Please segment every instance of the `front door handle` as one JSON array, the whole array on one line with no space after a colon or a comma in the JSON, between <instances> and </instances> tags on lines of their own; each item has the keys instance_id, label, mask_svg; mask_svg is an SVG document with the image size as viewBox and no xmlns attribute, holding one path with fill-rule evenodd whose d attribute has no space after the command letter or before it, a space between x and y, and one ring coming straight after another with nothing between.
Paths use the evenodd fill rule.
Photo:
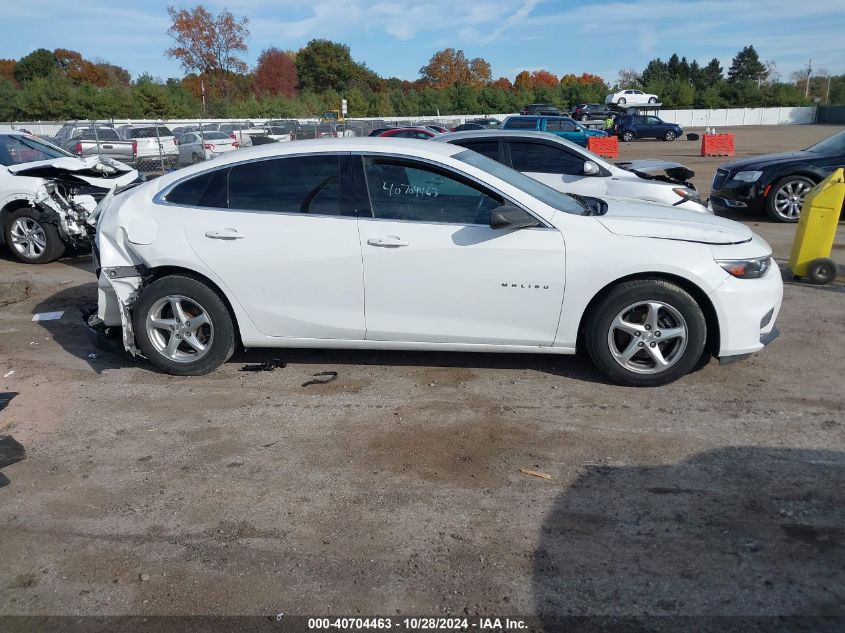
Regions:
<instances>
[{"instance_id":1,"label":"front door handle","mask_svg":"<svg viewBox=\"0 0 845 633\"><path fill-rule=\"evenodd\" d=\"M205 233L205 236L212 239L231 240L241 239L247 236L232 228L225 228L218 231L209 231Z\"/></svg>"},{"instance_id":2,"label":"front door handle","mask_svg":"<svg viewBox=\"0 0 845 633\"><path fill-rule=\"evenodd\" d=\"M407 246L410 244L406 241L396 236L391 235L387 236L373 237L368 239L367 243L372 246L388 248L393 248Z\"/></svg>"}]
</instances>

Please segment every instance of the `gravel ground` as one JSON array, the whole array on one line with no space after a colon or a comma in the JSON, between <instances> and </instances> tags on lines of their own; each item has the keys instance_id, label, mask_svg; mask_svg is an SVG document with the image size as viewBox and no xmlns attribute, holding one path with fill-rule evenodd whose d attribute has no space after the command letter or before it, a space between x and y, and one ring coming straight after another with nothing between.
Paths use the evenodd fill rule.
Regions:
<instances>
[{"instance_id":1,"label":"gravel ground","mask_svg":"<svg viewBox=\"0 0 845 633\"><path fill-rule=\"evenodd\" d=\"M580 357L329 351L241 352L216 373L195 379L158 374L145 362L94 347L81 323L78 307L97 298L89 257L78 256L40 267L20 266L3 253L0 263L0 376L0 391L16 394L0 414L0 434L11 435L26 448L27 458L2 469L0 497L0 615L307 614L465 614L537 616L537 629L558 630L553 618L564 615L792 615L845 616L845 363L845 283L818 288L789 281L778 325L783 335L761 354L727 367L713 362L673 385L649 391L609 385ZM735 129L740 155L801 148L833 132L831 126ZM622 144L622 158L663 157L691 165L703 193L719 160L697 158L697 142ZM780 262L786 260L795 226L774 225L760 217L740 217L771 243ZM277 357L289 364L273 372L242 372L242 364ZM340 375L333 383L302 387L314 372L332 370ZM33 323L33 312L66 310L62 320ZM840 231L833 257L844 263L845 236ZM521 468L548 473L550 480L525 474Z\"/></svg>"}]
</instances>

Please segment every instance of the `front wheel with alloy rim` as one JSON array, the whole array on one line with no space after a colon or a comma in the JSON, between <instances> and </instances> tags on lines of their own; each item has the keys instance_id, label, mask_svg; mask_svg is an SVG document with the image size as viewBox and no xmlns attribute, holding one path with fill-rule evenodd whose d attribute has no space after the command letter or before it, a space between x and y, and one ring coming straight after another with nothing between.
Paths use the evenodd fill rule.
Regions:
<instances>
[{"instance_id":1,"label":"front wheel with alloy rim","mask_svg":"<svg viewBox=\"0 0 845 633\"><path fill-rule=\"evenodd\" d=\"M622 140L626 142L630 142L634 140L634 136L633 132L629 131L625 131L622 136Z\"/></svg>"},{"instance_id":2,"label":"front wheel with alloy rim","mask_svg":"<svg viewBox=\"0 0 845 633\"><path fill-rule=\"evenodd\" d=\"M676 136L675 132L670 130L671 131L667 131L664 135L664 140L667 141L671 141L675 140Z\"/></svg>"},{"instance_id":3,"label":"front wheel with alloy rim","mask_svg":"<svg viewBox=\"0 0 845 633\"><path fill-rule=\"evenodd\" d=\"M631 386L658 386L672 382L691 371L702 356L707 336L707 326L702 310L693 297L679 286L663 280L651 279L624 282L612 288L591 311L586 324L584 339L588 352L598 369L614 381Z\"/></svg>"},{"instance_id":4,"label":"front wheel with alloy rim","mask_svg":"<svg viewBox=\"0 0 845 633\"><path fill-rule=\"evenodd\" d=\"M234 323L228 308L216 291L194 278L180 275L173 275L158 279L145 288L133 308L133 323L137 345L141 351L154 365L168 373L176 375L200 375L210 372L228 359L234 351L235 339Z\"/></svg>"},{"instance_id":5,"label":"front wheel with alloy rim","mask_svg":"<svg viewBox=\"0 0 845 633\"><path fill-rule=\"evenodd\" d=\"M4 233L5 242L17 259L25 263L36 264L48 263L57 259L64 253L66 247L59 235L57 227L50 223L40 221L40 213L33 208L25 208L15 211L10 215L4 228Z\"/></svg>"},{"instance_id":6,"label":"front wheel with alloy rim","mask_svg":"<svg viewBox=\"0 0 845 633\"><path fill-rule=\"evenodd\" d=\"M772 186L765 203L766 210L771 219L779 222L792 223L798 222L805 195L815 186L814 182L807 177L799 176L790 176L780 180Z\"/></svg>"}]
</instances>

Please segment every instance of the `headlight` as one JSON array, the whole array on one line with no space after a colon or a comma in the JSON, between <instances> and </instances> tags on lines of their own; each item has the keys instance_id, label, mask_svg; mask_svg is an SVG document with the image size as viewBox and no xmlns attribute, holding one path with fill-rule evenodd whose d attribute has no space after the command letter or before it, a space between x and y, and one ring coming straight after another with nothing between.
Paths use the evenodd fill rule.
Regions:
<instances>
[{"instance_id":1,"label":"headlight","mask_svg":"<svg viewBox=\"0 0 845 633\"><path fill-rule=\"evenodd\" d=\"M742 279L756 279L764 276L768 270L771 262L771 256L750 259L734 260L717 260L717 263L726 271L733 276Z\"/></svg>"},{"instance_id":2,"label":"headlight","mask_svg":"<svg viewBox=\"0 0 845 633\"><path fill-rule=\"evenodd\" d=\"M675 187L672 191L682 198L681 203L685 202L689 200L700 203L701 198L699 192L693 189L686 187Z\"/></svg>"},{"instance_id":3,"label":"headlight","mask_svg":"<svg viewBox=\"0 0 845 633\"><path fill-rule=\"evenodd\" d=\"M733 179L734 180L752 183L758 180L762 176L762 171L741 171L734 174Z\"/></svg>"}]
</instances>

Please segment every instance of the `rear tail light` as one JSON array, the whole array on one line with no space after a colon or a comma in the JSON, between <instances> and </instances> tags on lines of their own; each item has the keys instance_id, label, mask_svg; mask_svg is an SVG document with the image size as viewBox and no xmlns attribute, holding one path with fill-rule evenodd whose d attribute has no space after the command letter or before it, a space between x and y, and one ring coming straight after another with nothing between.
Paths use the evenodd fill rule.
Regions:
<instances>
[{"instance_id":1,"label":"rear tail light","mask_svg":"<svg viewBox=\"0 0 845 633\"><path fill-rule=\"evenodd\" d=\"M81 156L83 153L82 143L78 142L75 147L75 152L76 150L77 155Z\"/></svg>"},{"instance_id":2,"label":"rear tail light","mask_svg":"<svg viewBox=\"0 0 845 633\"><path fill-rule=\"evenodd\" d=\"M211 150L215 149L214 148L214 145L210 143L207 143L203 144L204 149Z\"/></svg>"},{"instance_id":3,"label":"rear tail light","mask_svg":"<svg viewBox=\"0 0 845 633\"><path fill-rule=\"evenodd\" d=\"M235 148L239 148L240 146L241 145L237 142L233 142L232 145Z\"/></svg>"},{"instance_id":4,"label":"rear tail light","mask_svg":"<svg viewBox=\"0 0 845 633\"><path fill-rule=\"evenodd\" d=\"M232 133L229 135L232 140L236 140L237 138L237 136L233 133Z\"/></svg>"},{"instance_id":5,"label":"rear tail light","mask_svg":"<svg viewBox=\"0 0 845 633\"><path fill-rule=\"evenodd\" d=\"M132 143L132 149L133 157L137 157L137 141L133 140Z\"/></svg>"}]
</instances>

